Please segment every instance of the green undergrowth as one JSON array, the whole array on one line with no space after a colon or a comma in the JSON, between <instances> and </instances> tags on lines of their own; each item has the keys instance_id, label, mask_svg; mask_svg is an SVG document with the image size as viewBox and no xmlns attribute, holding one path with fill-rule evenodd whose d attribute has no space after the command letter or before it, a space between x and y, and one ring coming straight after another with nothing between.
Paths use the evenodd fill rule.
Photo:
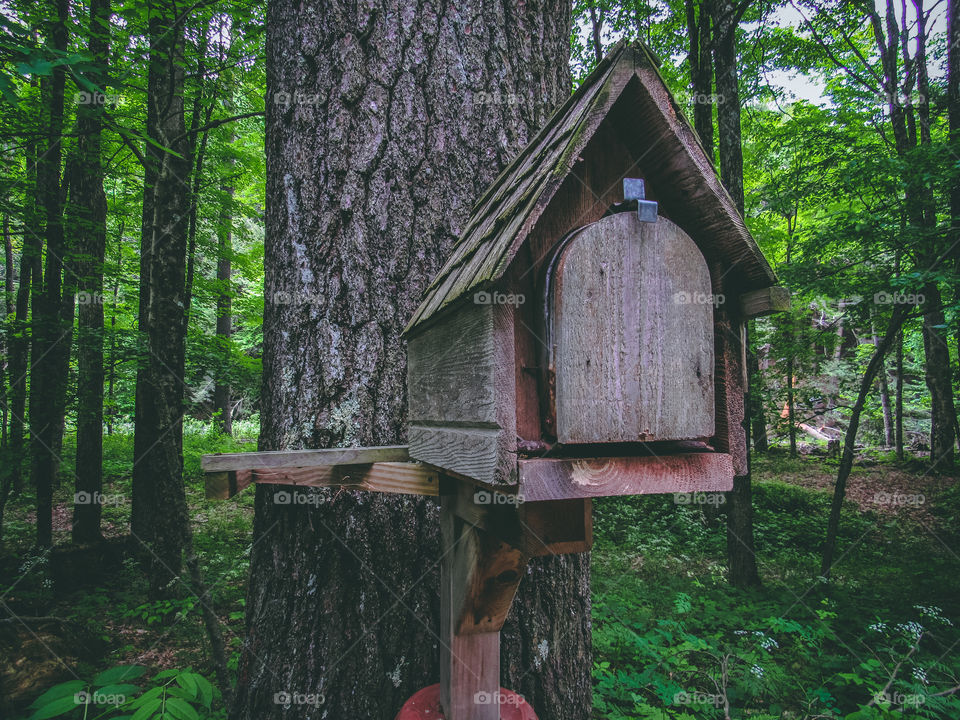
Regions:
<instances>
[{"instance_id":1,"label":"green undergrowth","mask_svg":"<svg viewBox=\"0 0 960 720\"><path fill-rule=\"evenodd\" d=\"M796 471L834 473L822 458L761 460L754 468L755 543L762 586L741 590L729 587L725 577L726 530L722 504L712 495L607 499L595 502L595 543L592 566L594 642L595 717L616 720L631 718L711 719L716 718L960 718L960 700L950 692L958 683L960 665L954 645L960 638L954 623L960 616L960 560L954 552L960 494L953 487L933 498L931 515L922 520L859 511L851 502L844 505L838 551L830 580L819 577L820 555L831 499L829 493L782 483L777 477Z\"/></svg>"}]
</instances>

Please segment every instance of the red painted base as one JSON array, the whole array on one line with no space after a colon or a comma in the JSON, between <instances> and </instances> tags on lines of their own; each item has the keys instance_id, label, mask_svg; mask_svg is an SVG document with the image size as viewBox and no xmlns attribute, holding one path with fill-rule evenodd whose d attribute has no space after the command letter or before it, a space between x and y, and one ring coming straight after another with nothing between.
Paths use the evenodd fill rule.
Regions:
<instances>
[{"instance_id":1,"label":"red painted base","mask_svg":"<svg viewBox=\"0 0 960 720\"><path fill-rule=\"evenodd\" d=\"M418 691L404 704L395 720L446 720L440 706L440 685L436 684ZM531 706L519 695L511 691L501 688L498 698L489 698L493 702L499 701L501 720L538 720Z\"/></svg>"}]
</instances>

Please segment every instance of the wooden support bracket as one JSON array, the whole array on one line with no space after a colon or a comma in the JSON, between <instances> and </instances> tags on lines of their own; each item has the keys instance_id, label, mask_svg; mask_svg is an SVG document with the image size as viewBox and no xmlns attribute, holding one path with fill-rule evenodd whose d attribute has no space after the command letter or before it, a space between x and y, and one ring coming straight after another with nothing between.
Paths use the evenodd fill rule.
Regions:
<instances>
[{"instance_id":1,"label":"wooden support bracket","mask_svg":"<svg viewBox=\"0 0 960 720\"><path fill-rule=\"evenodd\" d=\"M791 302L789 289L779 286L773 286L764 289L748 292L741 295L739 300L742 317L748 319L790 310Z\"/></svg>"},{"instance_id":2,"label":"wooden support bracket","mask_svg":"<svg viewBox=\"0 0 960 720\"><path fill-rule=\"evenodd\" d=\"M529 557L590 551L592 544L592 503L590 499L578 498L528 503L522 501L522 496L497 492L487 487L467 482L458 482L449 494L449 504L452 512L459 518L474 526L519 549Z\"/></svg>"}]
</instances>

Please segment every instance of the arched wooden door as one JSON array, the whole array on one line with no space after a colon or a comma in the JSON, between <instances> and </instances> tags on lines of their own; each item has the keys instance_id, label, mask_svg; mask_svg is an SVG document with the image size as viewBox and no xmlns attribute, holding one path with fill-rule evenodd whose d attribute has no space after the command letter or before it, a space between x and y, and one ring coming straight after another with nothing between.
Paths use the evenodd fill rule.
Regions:
<instances>
[{"instance_id":1,"label":"arched wooden door","mask_svg":"<svg viewBox=\"0 0 960 720\"><path fill-rule=\"evenodd\" d=\"M633 211L608 216L580 231L559 252L553 266L548 290L549 339L555 382L556 440L568 444L679 440L711 437L714 432L714 302L707 263L692 239L672 221L661 217L654 223L641 222Z\"/></svg>"}]
</instances>

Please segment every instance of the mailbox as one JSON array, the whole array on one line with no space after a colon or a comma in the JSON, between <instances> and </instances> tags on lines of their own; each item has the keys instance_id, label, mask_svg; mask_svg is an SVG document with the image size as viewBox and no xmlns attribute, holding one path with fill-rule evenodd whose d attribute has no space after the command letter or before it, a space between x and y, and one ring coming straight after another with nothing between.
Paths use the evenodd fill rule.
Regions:
<instances>
[{"instance_id":1,"label":"mailbox","mask_svg":"<svg viewBox=\"0 0 960 720\"><path fill-rule=\"evenodd\" d=\"M545 500L624 494L730 489L734 476L746 474L744 324L748 318L781 309L787 300L689 124L658 73L656 62L642 44L623 44L584 83L485 193L405 331L408 340L409 456L459 478Z\"/></svg>"}]
</instances>

